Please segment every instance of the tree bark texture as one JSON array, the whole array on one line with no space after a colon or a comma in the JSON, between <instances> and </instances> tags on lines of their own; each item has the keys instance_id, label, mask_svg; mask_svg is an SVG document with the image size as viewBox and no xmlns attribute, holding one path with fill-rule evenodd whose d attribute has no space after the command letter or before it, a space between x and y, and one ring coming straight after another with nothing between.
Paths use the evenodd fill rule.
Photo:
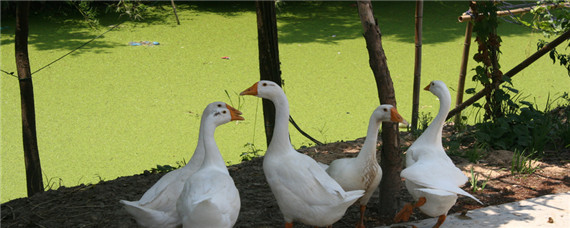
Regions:
<instances>
[{"instance_id":1,"label":"tree bark texture","mask_svg":"<svg viewBox=\"0 0 570 228\"><path fill-rule=\"evenodd\" d=\"M382 123L382 140L381 159L380 164L383 171L383 177L380 184L380 215L392 217L399 208L399 193L401 184L400 173L402 166L402 160L398 146L399 142L398 125L393 123ZM373 14L372 5L370 1L357 1L359 14L364 31L364 35L369 55L369 63L375 77L379 98L381 104L390 104L396 107L396 99L393 84L387 64L387 60L382 46L381 37L381 33Z\"/></svg>"},{"instance_id":2,"label":"tree bark texture","mask_svg":"<svg viewBox=\"0 0 570 228\"><path fill-rule=\"evenodd\" d=\"M174 0L171 0L171 3L173 10L177 23L177 25L180 25L180 21L178 15L177 16L177 11L176 6Z\"/></svg>"},{"instance_id":3,"label":"tree bark texture","mask_svg":"<svg viewBox=\"0 0 570 228\"><path fill-rule=\"evenodd\" d=\"M36 193L44 191L37 141L34 103L33 86L28 55L28 20L30 1L22 1L16 3L16 21L15 44L15 56L20 87L22 122L23 144L26 174L27 190L28 196L32 196Z\"/></svg>"},{"instance_id":4,"label":"tree bark texture","mask_svg":"<svg viewBox=\"0 0 570 228\"><path fill-rule=\"evenodd\" d=\"M282 87L278 45L277 26L276 22L275 5L275 1L256 1L257 26L258 32L259 65L260 71L260 79L273 81ZM263 99L263 111L267 146L270 143L273 133L275 118L275 108L271 101Z\"/></svg>"},{"instance_id":5,"label":"tree bark texture","mask_svg":"<svg viewBox=\"0 0 570 228\"><path fill-rule=\"evenodd\" d=\"M417 127L419 115L419 105L421 86L421 77L422 43L423 5L423 0L416 0L415 23L415 58L414 73L413 94L412 117L411 129L413 131L417 130Z\"/></svg>"}]
</instances>

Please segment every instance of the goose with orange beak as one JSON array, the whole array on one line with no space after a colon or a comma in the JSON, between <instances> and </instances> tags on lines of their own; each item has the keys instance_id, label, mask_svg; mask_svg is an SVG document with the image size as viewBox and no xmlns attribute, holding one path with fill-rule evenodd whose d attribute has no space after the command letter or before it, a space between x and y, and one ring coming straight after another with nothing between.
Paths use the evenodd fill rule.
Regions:
<instances>
[{"instance_id":1,"label":"goose with orange beak","mask_svg":"<svg viewBox=\"0 0 570 228\"><path fill-rule=\"evenodd\" d=\"M444 82L435 80L424 88L438 97L440 102L439 112L432 122L419 138L414 142L406 152L406 167L401 173L401 177L405 178L406 187L409 192L417 202L414 204L406 204L402 210L397 214L394 220L396 222L403 221L407 221L412 213L414 207L418 207L424 213L433 217L438 217L438 220L434 227L439 227L445 221L447 212L455 203L458 197L457 194L467 196L482 204L479 200L458 187L466 183L468 178L458 169L447 155L442 145L442 130L451 105L451 97L448 89Z\"/></svg>"},{"instance_id":2,"label":"goose with orange beak","mask_svg":"<svg viewBox=\"0 0 570 228\"><path fill-rule=\"evenodd\" d=\"M370 118L366 137L362 147L357 157L353 158L344 158L333 161L326 170L328 174L340 184L345 191L358 190L365 190L365 194L359 199L360 211L360 219L356 226L358 228L364 228L364 217L366 206L371 197L378 186L382 177L382 171L377 159L376 154L379 127L382 122L399 122L404 123L405 121L393 106L388 104L384 104L377 107L373 112Z\"/></svg>"},{"instance_id":3,"label":"goose with orange beak","mask_svg":"<svg viewBox=\"0 0 570 228\"><path fill-rule=\"evenodd\" d=\"M207 115L204 120L203 135L205 154L203 162L199 170L186 180L185 184L176 204L176 208L183 227L204 227L231 228L237 220L240 208L240 198L239 193L231 176L230 176L225 163L215 141L214 136L215 129L219 126L234 120L245 120L240 116L241 112L228 105L226 107L217 109Z\"/></svg>"},{"instance_id":4,"label":"goose with orange beak","mask_svg":"<svg viewBox=\"0 0 570 228\"><path fill-rule=\"evenodd\" d=\"M294 221L313 226L331 226L344 215L348 207L363 195L364 190L346 191L319 166L317 162L307 155L297 152L293 147L289 139L288 123L289 117L289 104L285 94L279 85L271 81L259 81L239 95L251 95L267 99L273 102L276 112L274 132L263 161L263 168L267 181L284 217L286 228L292 227Z\"/></svg>"},{"instance_id":5,"label":"goose with orange beak","mask_svg":"<svg viewBox=\"0 0 570 228\"><path fill-rule=\"evenodd\" d=\"M176 203L183 189L185 181L195 173L202 165L205 155L204 140L203 131L205 119L209 114L218 109L226 108L232 112L236 120L243 117L239 116L241 112L223 102L214 102L207 105L202 114L196 148L189 162L184 167L170 172L166 174L161 178L150 188L146 191L138 201L134 201L120 200L127 212L135 219L139 226L144 227L161 227L166 228L179 226L181 221L176 208Z\"/></svg>"}]
</instances>

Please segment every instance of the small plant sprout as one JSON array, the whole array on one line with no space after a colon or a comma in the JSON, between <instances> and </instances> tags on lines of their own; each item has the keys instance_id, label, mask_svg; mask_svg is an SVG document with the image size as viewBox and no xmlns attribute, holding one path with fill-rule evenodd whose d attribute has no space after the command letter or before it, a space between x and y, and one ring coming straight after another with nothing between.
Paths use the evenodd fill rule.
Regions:
<instances>
[{"instance_id":1,"label":"small plant sprout","mask_svg":"<svg viewBox=\"0 0 570 228\"><path fill-rule=\"evenodd\" d=\"M533 160L532 157L537 154L537 151L533 150L529 153L527 155L526 150L519 151L518 149L514 151L514 152L511 164L511 174L533 174L536 170L540 169L538 164L536 164L536 160Z\"/></svg>"},{"instance_id":2,"label":"small plant sprout","mask_svg":"<svg viewBox=\"0 0 570 228\"><path fill-rule=\"evenodd\" d=\"M489 172L489 174L485 180L481 182L481 186L479 186L479 173L475 173L474 170L473 165L470 170L471 176L470 182L472 191L475 192L484 190L489 180L492 171Z\"/></svg>"},{"instance_id":3,"label":"small plant sprout","mask_svg":"<svg viewBox=\"0 0 570 228\"><path fill-rule=\"evenodd\" d=\"M247 142L244 146L244 148L247 148L247 151L246 151L241 154L240 155L242 163L244 161L248 161L254 158L262 156L261 155L262 150L257 148L256 148L255 144Z\"/></svg>"}]
</instances>

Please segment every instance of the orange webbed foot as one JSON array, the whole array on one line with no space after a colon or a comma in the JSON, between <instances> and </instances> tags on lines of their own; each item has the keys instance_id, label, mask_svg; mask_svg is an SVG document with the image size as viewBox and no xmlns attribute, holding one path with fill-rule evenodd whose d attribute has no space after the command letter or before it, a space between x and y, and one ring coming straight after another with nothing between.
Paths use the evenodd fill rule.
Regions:
<instances>
[{"instance_id":1,"label":"orange webbed foot","mask_svg":"<svg viewBox=\"0 0 570 228\"><path fill-rule=\"evenodd\" d=\"M394 222L397 223L401 221L405 221L404 222L408 221L413 211L413 207L412 205L408 203L409 204L405 204L401 211L397 213L394 219Z\"/></svg>"}]
</instances>

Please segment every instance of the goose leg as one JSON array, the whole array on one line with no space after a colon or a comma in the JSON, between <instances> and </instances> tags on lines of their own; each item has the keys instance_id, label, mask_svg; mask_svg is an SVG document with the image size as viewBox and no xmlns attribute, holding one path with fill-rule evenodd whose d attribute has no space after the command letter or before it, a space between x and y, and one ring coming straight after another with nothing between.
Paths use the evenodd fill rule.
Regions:
<instances>
[{"instance_id":1,"label":"goose leg","mask_svg":"<svg viewBox=\"0 0 570 228\"><path fill-rule=\"evenodd\" d=\"M293 223L286 222L285 224L285 228L293 228Z\"/></svg>"},{"instance_id":2,"label":"goose leg","mask_svg":"<svg viewBox=\"0 0 570 228\"><path fill-rule=\"evenodd\" d=\"M434 228L438 228L442 225L446 218L446 215L442 215L438 217L438 221L437 222L433 227Z\"/></svg>"},{"instance_id":3,"label":"goose leg","mask_svg":"<svg viewBox=\"0 0 570 228\"><path fill-rule=\"evenodd\" d=\"M357 223L356 228L365 228L364 223L364 215L366 207L366 205L360 205L360 221Z\"/></svg>"},{"instance_id":4,"label":"goose leg","mask_svg":"<svg viewBox=\"0 0 570 228\"><path fill-rule=\"evenodd\" d=\"M409 203L406 204L400 212L398 212L394 219L394 222L399 223L397 222L404 221L408 221L412 213L414 208L419 207L425 204L426 202L426 198L424 197L420 197L417 202L413 205Z\"/></svg>"}]
</instances>

